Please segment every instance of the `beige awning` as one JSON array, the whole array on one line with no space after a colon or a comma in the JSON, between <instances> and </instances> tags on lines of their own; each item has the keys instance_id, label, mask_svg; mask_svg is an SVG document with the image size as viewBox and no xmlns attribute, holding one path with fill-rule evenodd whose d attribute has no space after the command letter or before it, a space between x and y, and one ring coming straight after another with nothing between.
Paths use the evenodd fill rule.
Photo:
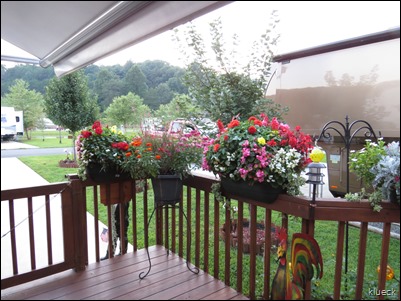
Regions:
<instances>
[{"instance_id":1,"label":"beige awning","mask_svg":"<svg viewBox=\"0 0 401 301\"><path fill-rule=\"evenodd\" d=\"M45 67L53 65L57 76L61 76L79 69L117 52L198 17L232 2L233 1L1 1L1 38L38 58L40 66Z\"/></svg>"}]
</instances>

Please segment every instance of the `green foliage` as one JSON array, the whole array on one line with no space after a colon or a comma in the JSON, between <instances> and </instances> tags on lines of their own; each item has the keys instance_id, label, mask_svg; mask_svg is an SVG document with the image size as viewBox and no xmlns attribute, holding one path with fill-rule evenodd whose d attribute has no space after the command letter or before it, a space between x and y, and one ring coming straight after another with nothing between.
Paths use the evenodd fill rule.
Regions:
<instances>
[{"instance_id":1,"label":"green foliage","mask_svg":"<svg viewBox=\"0 0 401 301\"><path fill-rule=\"evenodd\" d=\"M133 65L128 71L124 78L127 91L137 95L143 98L147 95L148 87L146 83L146 77L138 66L139 65Z\"/></svg>"},{"instance_id":2,"label":"green foliage","mask_svg":"<svg viewBox=\"0 0 401 301\"><path fill-rule=\"evenodd\" d=\"M364 188L360 195L349 195L345 197L348 199L353 199L358 197L363 198L363 197L368 198L372 206L375 211L380 211L381 209L380 203L383 198L389 199L389 191L391 188L395 189L398 196L400 191L400 155L399 142L394 141L386 146L384 140L379 139L377 143L367 141L364 148L358 151L353 151L350 155L350 170L356 173L358 177L362 179L366 188L372 190L373 187L373 192L367 193Z\"/></svg>"},{"instance_id":3,"label":"green foliage","mask_svg":"<svg viewBox=\"0 0 401 301\"><path fill-rule=\"evenodd\" d=\"M99 113L99 109L96 102L96 99L90 97L86 79L84 75L83 71L78 71L60 78L53 78L46 89L45 100L45 111L48 117L55 123L69 129L75 139L75 133L75 132L92 123L97 117ZM74 147L74 160L76 159L76 153ZM74 138L71 144L74 146Z\"/></svg>"},{"instance_id":4,"label":"green foliage","mask_svg":"<svg viewBox=\"0 0 401 301\"><path fill-rule=\"evenodd\" d=\"M104 113L109 124L123 125L125 129L130 126L139 125L141 121L142 117L150 114L150 108L143 104L143 99L139 96L130 92L127 95L114 98L113 101Z\"/></svg>"},{"instance_id":5,"label":"green foliage","mask_svg":"<svg viewBox=\"0 0 401 301\"><path fill-rule=\"evenodd\" d=\"M192 118L201 116L202 112L200 108L194 105L189 97L190 96L179 94L181 95L176 95L170 103L160 105L159 109L155 112L154 116L161 119L163 124L168 124L172 121L178 118L183 118L188 120Z\"/></svg>"},{"instance_id":6,"label":"green foliage","mask_svg":"<svg viewBox=\"0 0 401 301\"><path fill-rule=\"evenodd\" d=\"M370 169L380 161L380 157L385 155L385 144L384 140L380 140L376 143L367 140L364 148L358 151L351 151L350 158L349 167L351 172L355 172L358 177L363 180L368 189L373 187L373 182L375 178L375 174Z\"/></svg>"},{"instance_id":7,"label":"green foliage","mask_svg":"<svg viewBox=\"0 0 401 301\"><path fill-rule=\"evenodd\" d=\"M275 11L271 16L271 22L266 32L259 41L253 44L250 59L240 71L236 48L239 44L237 35L233 36L233 49L228 49L222 33L222 26L220 18L210 24L211 42L210 49L213 53L215 60L210 60L203 38L197 31L194 25L190 25L185 33L184 43L177 28L175 32L175 38L185 58L188 67L184 79L191 97L213 120L219 119L228 124L231 117L239 114L242 118L249 118L256 110L267 113L271 117L275 116L282 120L281 114L285 113L280 106L268 101L264 101L263 97L267 89L271 74L270 67L273 55L273 48L278 40L278 36L274 36L274 30L278 21ZM186 50L188 47L193 50L191 54Z\"/></svg>"},{"instance_id":8,"label":"green foliage","mask_svg":"<svg viewBox=\"0 0 401 301\"><path fill-rule=\"evenodd\" d=\"M98 116L98 109L95 99L90 98L86 80L82 70L62 77L61 79L53 78L46 90L45 101L45 112L50 119L57 124L69 129L73 132L75 132L92 123Z\"/></svg>"},{"instance_id":9,"label":"green foliage","mask_svg":"<svg viewBox=\"0 0 401 301\"><path fill-rule=\"evenodd\" d=\"M49 82L54 76L54 72L53 67L45 68L33 65L26 64L19 64L11 68L7 68L2 64L1 85L1 95L3 96L10 92L9 88L15 84L15 80L19 79L29 83L30 89L34 90L39 93L44 94L45 92L45 88Z\"/></svg>"},{"instance_id":10,"label":"green foliage","mask_svg":"<svg viewBox=\"0 0 401 301\"><path fill-rule=\"evenodd\" d=\"M371 193L367 192L365 188L362 188L361 192L353 193L348 193L343 197L348 201L355 202L359 202L364 199L368 199L373 209L373 211L380 212L382 208L380 204L382 202L383 196L381 190L376 190Z\"/></svg>"},{"instance_id":11,"label":"green foliage","mask_svg":"<svg viewBox=\"0 0 401 301\"><path fill-rule=\"evenodd\" d=\"M96 75L94 73L94 85L93 83L95 93L98 97L98 103L101 107L103 111L109 106L114 98L123 95L127 94L127 92L123 90L124 85L120 78L107 67L102 67Z\"/></svg>"},{"instance_id":12,"label":"green foliage","mask_svg":"<svg viewBox=\"0 0 401 301\"><path fill-rule=\"evenodd\" d=\"M149 104L153 109L157 109L160 103L166 104L171 101L175 94L187 94L188 90L182 81L184 69L160 60L153 60L135 64L129 60L125 65L103 66L90 65L82 69L88 80L88 86L91 97L96 98L102 112L110 105L115 97L126 95L131 91L139 95L143 98L145 103ZM28 83L30 88L44 95L45 89L51 79L55 78L53 68L42 68L37 66L25 65L18 65L12 68L6 68L2 64L2 96L9 92L9 89L16 79L22 79ZM141 87L146 87L146 93L142 93L143 89L137 90ZM133 75L130 69L136 70ZM151 91L148 91L148 86Z\"/></svg>"},{"instance_id":13,"label":"green foliage","mask_svg":"<svg viewBox=\"0 0 401 301\"><path fill-rule=\"evenodd\" d=\"M171 91L169 87L166 83L163 83L154 88L149 89L145 99L145 104L149 106L151 109L156 110L160 105L169 103L173 97L174 95L173 91Z\"/></svg>"},{"instance_id":14,"label":"green foliage","mask_svg":"<svg viewBox=\"0 0 401 301\"><path fill-rule=\"evenodd\" d=\"M10 92L5 95L1 100L2 106L11 106L15 108L15 110L19 110L23 111L23 121L24 131L28 139L30 139L30 130L35 127L38 126L43 117L43 98L41 94L33 90L28 90L29 86L28 83L21 79L17 79L14 85L9 88Z\"/></svg>"}]
</instances>

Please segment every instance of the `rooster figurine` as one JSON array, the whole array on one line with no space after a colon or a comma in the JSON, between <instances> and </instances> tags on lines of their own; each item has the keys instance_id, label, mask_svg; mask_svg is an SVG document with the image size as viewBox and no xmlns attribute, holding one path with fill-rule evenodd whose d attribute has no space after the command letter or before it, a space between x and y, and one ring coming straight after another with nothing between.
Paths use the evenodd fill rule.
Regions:
<instances>
[{"instance_id":1,"label":"rooster figurine","mask_svg":"<svg viewBox=\"0 0 401 301\"><path fill-rule=\"evenodd\" d=\"M293 234L291 253L291 267L287 261L287 233L285 228L281 228L278 236L279 240L279 244L277 252L279 265L272 283L271 298L273 300L299 300L304 298L304 289L306 282L312 280L314 273L313 265L316 269L316 276L319 280L323 275L323 265L322 258L319 246L314 238L306 234L300 233ZM292 280L290 274L292 274Z\"/></svg>"}]
</instances>

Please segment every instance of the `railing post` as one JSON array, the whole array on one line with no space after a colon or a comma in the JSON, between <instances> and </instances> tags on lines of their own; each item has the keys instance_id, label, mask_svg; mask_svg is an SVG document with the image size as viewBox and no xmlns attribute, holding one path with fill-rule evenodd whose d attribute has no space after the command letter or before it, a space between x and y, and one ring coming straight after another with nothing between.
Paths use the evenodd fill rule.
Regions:
<instances>
[{"instance_id":1,"label":"railing post","mask_svg":"<svg viewBox=\"0 0 401 301\"><path fill-rule=\"evenodd\" d=\"M72 198L72 210L73 224L70 226L73 227L74 247L74 255L75 271L79 271L84 270L88 262L88 246L87 231L86 208L86 197L84 193L84 188L80 179L70 179L71 190Z\"/></svg>"}]
</instances>

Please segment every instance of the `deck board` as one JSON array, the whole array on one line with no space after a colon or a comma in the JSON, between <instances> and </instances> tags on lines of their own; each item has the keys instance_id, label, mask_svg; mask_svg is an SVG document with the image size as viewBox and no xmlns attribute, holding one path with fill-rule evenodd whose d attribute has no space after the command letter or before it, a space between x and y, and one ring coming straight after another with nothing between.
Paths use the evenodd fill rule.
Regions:
<instances>
[{"instance_id":1,"label":"deck board","mask_svg":"<svg viewBox=\"0 0 401 301\"><path fill-rule=\"evenodd\" d=\"M1 300L46 300L50 299L67 300L90 299L94 300L127 299L135 299L164 300L168 299L187 300L198 300L202 299L225 300L233 298L248 299L231 288L225 286L224 283L201 271L197 275L188 270L185 260L173 253L166 255L166 249L161 246L153 246L149 248L152 267L150 272L145 279L139 280L139 273L148 271L149 263L145 250L140 250L134 253L130 253L97 263L90 264L85 271L75 272L71 270L4 290L2 290Z\"/></svg>"}]
</instances>

